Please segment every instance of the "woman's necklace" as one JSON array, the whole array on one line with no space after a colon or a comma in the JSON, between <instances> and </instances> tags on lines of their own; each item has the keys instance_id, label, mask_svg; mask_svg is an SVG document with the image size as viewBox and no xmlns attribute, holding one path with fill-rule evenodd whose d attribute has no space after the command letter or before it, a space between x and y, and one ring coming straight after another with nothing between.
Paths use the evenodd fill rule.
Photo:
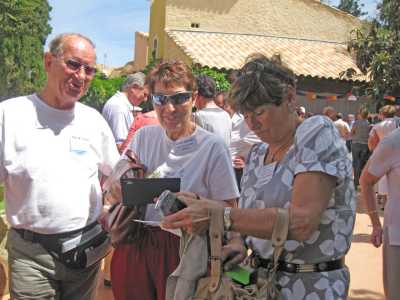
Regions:
<instances>
[{"instance_id":1,"label":"woman's necklace","mask_svg":"<svg viewBox=\"0 0 400 300\"><path fill-rule=\"evenodd\" d=\"M288 148L293 144L294 136L292 135L290 135L290 137L286 142L281 145L273 152L268 150L268 152L266 156L265 157L264 163L267 164L268 164L272 163L276 161L280 161L284 155L281 155L281 153L284 153L285 154Z\"/></svg>"}]
</instances>

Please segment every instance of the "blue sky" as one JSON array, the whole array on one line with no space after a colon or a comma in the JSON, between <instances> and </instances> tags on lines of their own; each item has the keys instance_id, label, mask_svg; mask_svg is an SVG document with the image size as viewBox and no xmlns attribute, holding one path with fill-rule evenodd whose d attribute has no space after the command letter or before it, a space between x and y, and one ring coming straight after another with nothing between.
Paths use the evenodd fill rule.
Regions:
<instances>
[{"instance_id":1,"label":"blue sky","mask_svg":"<svg viewBox=\"0 0 400 300\"><path fill-rule=\"evenodd\" d=\"M148 31L149 10L151 1L146 0L49 0L50 5L53 7L50 23L53 29L52 34L48 36L48 41L52 39L57 34L65 32L79 32L91 38L96 45L98 61L100 63L115 67L124 65L128 61L133 60L134 38L135 31ZM375 9L377 0L361 0L365 5L365 10L370 14L375 14ZM324 1L328 2L332 5L337 5L339 0Z\"/></svg>"}]
</instances>

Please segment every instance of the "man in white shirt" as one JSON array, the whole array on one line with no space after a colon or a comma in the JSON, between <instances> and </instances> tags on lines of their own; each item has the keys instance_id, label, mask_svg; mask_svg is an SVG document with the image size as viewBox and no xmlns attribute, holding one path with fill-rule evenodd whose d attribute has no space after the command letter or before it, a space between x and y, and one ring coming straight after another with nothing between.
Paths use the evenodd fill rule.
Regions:
<instances>
[{"instance_id":1,"label":"man in white shirt","mask_svg":"<svg viewBox=\"0 0 400 300\"><path fill-rule=\"evenodd\" d=\"M214 100L216 93L216 88L215 81L211 77L204 75L199 75L196 79L198 88L198 92L195 101L195 105L197 110L194 116L196 124L222 138L226 145L229 146L231 137L232 123L229 114L215 104Z\"/></svg>"},{"instance_id":2,"label":"man in white shirt","mask_svg":"<svg viewBox=\"0 0 400 300\"><path fill-rule=\"evenodd\" d=\"M243 173L243 170L245 166L245 162L252 146L256 143L260 143L261 141L254 132L250 130L245 121L243 115L235 111L230 105L227 101L227 93L219 93L218 97L214 101L217 105L225 110L229 115L231 119L232 125L231 140L229 146L231 157L237 183L239 189L240 191L240 184Z\"/></svg>"},{"instance_id":3,"label":"man in white shirt","mask_svg":"<svg viewBox=\"0 0 400 300\"><path fill-rule=\"evenodd\" d=\"M341 113L337 113L335 109L329 106L324 108L323 113L323 114L331 119L335 125L338 130L340 135L343 139L345 141L346 141L350 134L350 129L349 125L346 122L342 120L342 115Z\"/></svg>"},{"instance_id":4,"label":"man in white shirt","mask_svg":"<svg viewBox=\"0 0 400 300\"><path fill-rule=\"evenodd\" d=\"M119 156L112 134L106 122L96 110L77 102L86 92L95 74L96 55L94 45L87 37L73 33L58 35L50 44L49 49L44 56L44 65L47 76L47 83L41 92L6 100L0 103L0 181L5 186L6 215L11 228L8 235L8 251L10 282L10 294L12 299L36 299L85 300L94 299L100 257L92 261L84 254L85 261L78 261L82 256L79 246L93 254L100 244L97 237L101 238L101 245L107 246L109 242L97 221L103 210L102 195L99 179L100 174L109 175ZM85 240L86 246L81 245Z\"/></svg>"},{"instance_id":5,"label":"man in white shirt","mask_svg":"<svg viewBox=\"0 0 400 300\"><path fill-rule=\"evenodd\" d=\"M113 133L117 146L123 143L127 136L130 127L134 120L134 107L139 105L147 99L146 90L144 86L145 82L145 74L138 72L128 76L122 86L120 91L113 95L105 104L102 111L103 116L109 125Z\"/></svg>"}]
</instances>

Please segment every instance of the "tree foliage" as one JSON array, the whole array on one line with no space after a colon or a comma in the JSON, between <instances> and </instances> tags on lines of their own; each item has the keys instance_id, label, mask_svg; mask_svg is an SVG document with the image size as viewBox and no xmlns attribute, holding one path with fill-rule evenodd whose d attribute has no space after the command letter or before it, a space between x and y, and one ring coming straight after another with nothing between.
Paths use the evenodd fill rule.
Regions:
<instances>
[{"instance_id":1,"label":"tree foliage","mask_svg":"<svg viewBox=\"0 0 400 300\"><path fill-rule=\"evenodd\" d=\"M361 10L364 6L364 4L360 4L358 0L340 0L340 2L337 7L337 8L355 16L356 17L361 17L366 15L367 13Z\"/></svg>"},{"instance_id":2,"label":"tree foliage","mask_svg":"<svg viewBox=\"0 0 400 300\"><path fill-rule=\"evenodd\" d=\"M213 78L214 79L216 83L217 91L228 91L230 87L230 84L227 78L227 72L220 70L208 67L209 66L193 66L192 69L194 75L198 75L203 74Z\"/></svg>"},{"instance_id":3,"label":"tree foliage","mask_svg":"<svg viewBox=\"0 0 400 300\"><path fill-rule=\"evenodd\" d=\"M51 30L49 23L50 16L49 15L51 8L47 0L0 0L0 7L0 100L14 96L29 93L37 89L43 82L45 78L43 68L43 47L47 37Z\"/></svg>"},{"instance_id":4,"label":"tree foliage","mask_svg":"<svg viewBox=\"0 0 400 300\"><path fill-rule=\"evenodd\" d=\"M370 80L367 84L366 92L376 100L381 100L384 95L400 96L400 2L397 0L384 0L378 5L379 17L363 28L355 30L351 39L348 45L350 51L355 54L357 65L364 74L368 74Z\"/></svg>"},{"instance_id":5,"label":"tree foliage","mask_svg":"<svg viewBox=\"0 0 400 300\"><path fill-rule=\"evenodd\" d=\"M89 88L85 96L80 99L80 103L81 102L90 106L100 111L101 111L106 101L118 91L121 87L125 79L125 77L106 78L103 74L96 74L95 78L93 79Z\"/></svg>"}]
</instances>

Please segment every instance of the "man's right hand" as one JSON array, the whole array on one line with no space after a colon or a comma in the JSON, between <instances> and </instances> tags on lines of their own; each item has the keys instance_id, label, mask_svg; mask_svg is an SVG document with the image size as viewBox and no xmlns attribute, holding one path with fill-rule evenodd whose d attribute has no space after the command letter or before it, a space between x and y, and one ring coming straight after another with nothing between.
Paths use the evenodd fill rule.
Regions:
<instances>
[{"instance_id":1,"label":"man's right hand","mask_svg":"<svg viewBox=\"0 0 400 300\"><path fill-rule=\"evenodd\" d=\"M243 169L245 165L245 158L241 156L236 156L233 160L233 164L234 168L239 169Z\"/></svg>"},{"instance_id":2,"label":"man's right hand","mask_svg":"<svg viewBox=\"0 0 400 300\"><path fill-rule=\"evenodd\" d=\"M381 246L382 242L383 231L381 226L374 226L371 235L370 240L373 245L378 248L379 247Z\"/></svg>"}]
</instances>

